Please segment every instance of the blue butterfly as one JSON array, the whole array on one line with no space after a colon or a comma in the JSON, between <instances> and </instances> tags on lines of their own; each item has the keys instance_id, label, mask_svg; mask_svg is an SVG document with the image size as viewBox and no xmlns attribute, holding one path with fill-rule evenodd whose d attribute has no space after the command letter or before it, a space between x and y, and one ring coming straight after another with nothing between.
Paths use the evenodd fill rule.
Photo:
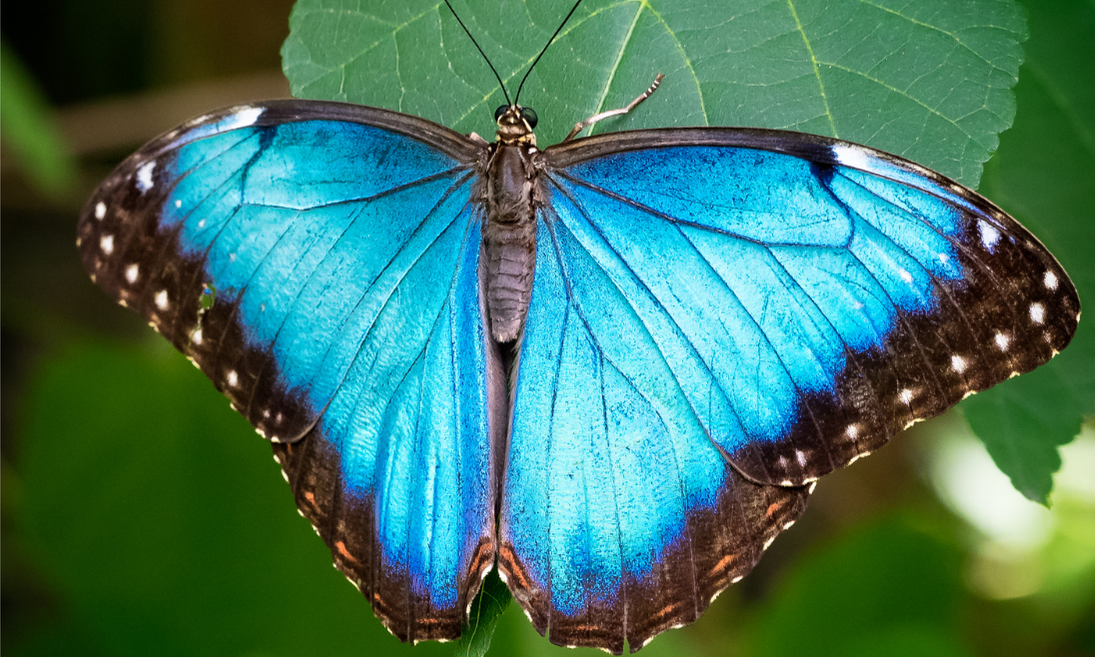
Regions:
<instances>
[{"instance_id":1,"label":"blue butterfly","mask_svg":"<svg viewBox=\"0 0 1095 657\"><path fill-rule=\"evenodd\" d=\"M559 644L636 650L663 630L696 620L719 592L748 573L774 538L801 515L815 479L878 448L901 428L944 411L966 396L1043 364L1069 343L1078 323L1077 290L1054 258L1025 228L977 193L904 159L848 142L795 132L722 128L643 130L567 140L541 151L535 144L536 115L517 101L497 111L498 141L491 143L412 116L369 107L314 101L271 102L238 107L196 119L150 142L122 163L91 196L79 223L79 247L92 278L123 305L134 308L198 366L272 445L300 508L330 548L337 567L364 593L387 628L402 640L455 639L485 575L495 566L539 632Z\"/></svg>"}]
</instances>

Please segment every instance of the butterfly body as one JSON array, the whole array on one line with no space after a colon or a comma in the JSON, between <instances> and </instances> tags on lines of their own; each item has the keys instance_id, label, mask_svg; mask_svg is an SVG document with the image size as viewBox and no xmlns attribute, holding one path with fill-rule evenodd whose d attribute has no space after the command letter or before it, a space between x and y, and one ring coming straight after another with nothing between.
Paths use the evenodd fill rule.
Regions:
<instances>
[{"instance_id":1,"label":"butterfly body","mask_svg":"<svg viewBox=\"0 0 1095 657\"><path fill-rule=\"evenodd\" d=\"M750 571L771 541L801 515L815 479L877 448L911 422L938 414L965 396L1044 363L1072 339L1080 311L1075 289L1054 257L1025 229L981 196L913 163L865 147L802 133L726 128L671 129L599 135L539 150L519 108L500 127L496 145L396 112L334 103L287 101L234 108L185 124L131 155L96 191L81 216L79 243L86 268L107 292L141 314L199 366L273 445L300 509L327 543L338 568L360 588L391 632L403 640L455 638L483 577L494 564L538 630L557 644L636 650L662 630L696 620L717 593Z\"/></svg>"},{"instance_id":2,"label":"butterfly body","mask_svg":"<svg viewBox=\"0 0 1095 657\"><path fill-rule=\"evenodd\" d=\"M523 324L531 295L536 249L536 211L547 204L547 193L540 178L541 165L537 162L535 140L531 128L515 107L499 118L498 142L487 146L483 159L487 164L481 176L483 206L485 221L483 240L487 273L487 297L493 337L498 342L510 342L516 339Z\"/></svg>"}]
</instances>

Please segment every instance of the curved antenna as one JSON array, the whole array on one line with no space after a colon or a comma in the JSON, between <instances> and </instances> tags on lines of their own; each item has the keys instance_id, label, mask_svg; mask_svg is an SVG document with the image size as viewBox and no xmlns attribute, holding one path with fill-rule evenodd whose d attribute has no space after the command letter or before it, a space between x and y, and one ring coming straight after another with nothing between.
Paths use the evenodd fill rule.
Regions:
<instances>
[{"instance_id":1,"label":"curved antenna","mask_svg":"<svg viewBox=\"0 0 1095 657\"><path fill-rule=\"evenodd\" d=\"M531 73L535 66L575 12L582 0L577 1L541 51L535 59L522 79L513 103L515 105L519 97L524 84L528 77Z\"/></svg>"},{"instance_id":2,"label":"curved antenna","mask_svg":"<svg viewBox=\"0 0 1095 657\"><path fill-rule=\"evenodd\" d=\"M500 87L507 102L508 107L514 105L515 101L511 102L501 77L493 66L483 50L474 38L471 33L462 21L448 0L444 0L454 17L478 50L490 69L494 74L499 83Z\"/></svg>"}]
</instances>

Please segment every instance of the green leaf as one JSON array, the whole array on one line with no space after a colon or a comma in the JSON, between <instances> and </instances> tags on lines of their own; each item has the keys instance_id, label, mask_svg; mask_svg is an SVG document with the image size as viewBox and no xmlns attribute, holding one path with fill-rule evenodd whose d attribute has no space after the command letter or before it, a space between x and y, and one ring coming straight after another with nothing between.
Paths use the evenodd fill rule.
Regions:
<instances>
[{"instance_id":1,"label":"green leaf","mask_svg":"<svg viewBox=\"0 0 1095 657\"><path fill-rule=\"evenodd\" d=\"M1010 0L919 1L804 0L710 2L706 0L589 0L582 5L528 79L520 99L540 114L538 133L546 145L560 140L576 122L600 111L627 105L662 72L667 76L660 90L631 115L597 125L599 131L679 125L736 125L794 129L845 138L903 155L970 185L977 185L983 164L997 147L997 134L1010 125L1015 109L1011 88L1016 81L1026 29L1019 7ZM489 69L443 3L432 0L397 0L350 6L338 0L299 0L291 16L291 32L283 48L283 67L297 97L365 103L421 116L463 132L493 133L493 109L505 101ZM524 73L572 4L570 0L507 1L465 0L453 4L514 95Z\"/></svg>"},{"instance_id":2,"label":"green leaf","mask_svg":"<svg viewBox=\"0 0 1095 657\"><path fill-rule=\"evenodd\" d=\"M0 43L0 130L6 147L11 148L25 172L36 185L48 193L60 193L70 188L75 178L75 164L67 151L61 135L51 121L48 104L39 88L13 51L4 43Z\"/></svg>"},{"instance_id":3,"label":"green leaf","mask_svg":"<svg viewBox=\"0 0 1095 657\"><path fill-rule=\"evenodd\" d=\"M982 191L1034 231L1059 259L1078 288L1083 303L1095 300L1095 264L1091 259L1095 238L1095 62L1089 54L1095 39L1095 7L1080 0L1041 0L1028 3L1032 36L1017 93L1019 112L1015 128L1003 136L999 153L987 166ZM1081 322L1072 344L1060 356L1035 372L1009 381L964 402L961 408L999 467L1027 498L1047 504L1053 475L1061 465L1056 447L1072 440L1084 417L1095 415L1095 328L1090 319Z\"/></svg>"},{"instance_id":4,"label":"green leaf","mask_svg":"<svg viewBox=\"0 0 1095 657\"><path fill-rule=\"evenodd\" d=\"M491 570L483 584L471 607L468 622L463 628L460 640L456 643L454 652L457 657L483 657L489 649L500 616L512 600L512 596L507 586L499 577L496 570Z\"/></svg>"},{"instance_id":5,"label":"green leaf","mask_svg":"<svg viewBox=\"0 0 1095 657\"><path fill-rule=\"evenodd\" d=\"M771 601L761 609L757 629L755 654L773 657L872 655L968 655L958 634L961 587L958 555L951 549L928 535L915 531L899 519L892 518L863 527L812 556L802 558L786 571Z\"/></svg>"},{"instance_id":6,"label":"green leaf","mask_svg":"<svg viewBox=\"0 0 1095 657\"><path fill-rule=\"evenodd\" d=\"M446 655L450 650L439 644L414 647L400 643L373 618L368 602L331 565L330 553L297 512L268 446L188 362L157 336L154 347L71 346L42 364L36 382L28 389L27 427L20 439L24 502L20 520L39 567L53 582L72 620L63 619L46 634L86 635L99 649L86 652L117 655L361 655L361 646L375 646L387 654Z\"/></svg>"}]
</instances>

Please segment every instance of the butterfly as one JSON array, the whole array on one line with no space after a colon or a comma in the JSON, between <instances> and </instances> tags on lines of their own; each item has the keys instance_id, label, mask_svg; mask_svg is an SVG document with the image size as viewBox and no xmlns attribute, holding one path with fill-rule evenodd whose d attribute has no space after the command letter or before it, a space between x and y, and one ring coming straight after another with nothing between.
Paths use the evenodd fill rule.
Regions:
<instances>
[{"instance_id":1,"label":"butterfly","mask_svg":"<svg viewBox=\"0 0 1095 657\"><path fill-rule=\"evenodd\" d=\"M455 639L486 574L495 567L538 631L557 644L636 650L666 629L695 621L718 593L750 571L774 538L801 516L816 479L880 447L896 432L1000 381L1043 364L1069 343L1080 316L1077 292L1059 263L1025 228L979 194L907 160L846 141L786 131L705 127L631 131L568 139L541 151L535 139L536 114L516 101L497 110L497 142L460 134L421 118L370 107L301 100L248 104L200 117L153 140L124 161L94 192L80 217L78 244L88 273L118 302L135 310L193 361L271 444L300 509L330 548L336 566L362 591L385 626L401 640Z\"/></svg>"}]
</instances>

